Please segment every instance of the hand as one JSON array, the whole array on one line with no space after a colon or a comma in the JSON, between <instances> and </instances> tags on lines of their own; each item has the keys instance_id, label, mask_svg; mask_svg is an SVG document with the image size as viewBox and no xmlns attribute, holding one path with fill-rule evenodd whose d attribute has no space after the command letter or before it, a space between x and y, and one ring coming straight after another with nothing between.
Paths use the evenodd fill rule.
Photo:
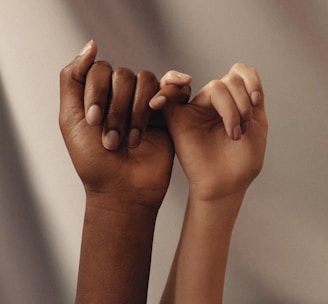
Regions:
<instances>
[{"instance_id":1,"label":"hand","mask_svg":"<svg viewBox=\"0 0 328 304\"><path fill-rule=\"evenodd\" d=\"M264 106L264 97L260 79L255 69L242 64L235 64L227 75L220 80L213 80L203 88L189 104L181 105L170 103L164 106L165 118L179 159L189 181L191 195L197 197L197 201L210 201L235 194L244 194L247 188L260 171L263 163L268 126ZM160 84L163 88L171 82L164 76Z\"/></svg>"},{"instance_id":2,"label":"hand","mask_svg":"<svg viewBox=\"0 0 328 304\"><path fill-rule=\"evenodd\" d=\"M159 86L157 79L151 72L143 71L136 76L129 69L121 68L114 71L107 62L95 62L97 47L95 42L89 42L77 58L61 71L61 92L60 125L63 136L74 165L84 185L88 196L110 194L111 199L119 198L120 203L125 202L136 201L140 204L157 209L160 205L168 187L171 172L174 153L172 143L162 119L160 112L154 112L149 107L148 102L158 90ZM186 90L176 87L172 92L164 97L167 99L186 100Z\"/></svg>"}]
</instances>

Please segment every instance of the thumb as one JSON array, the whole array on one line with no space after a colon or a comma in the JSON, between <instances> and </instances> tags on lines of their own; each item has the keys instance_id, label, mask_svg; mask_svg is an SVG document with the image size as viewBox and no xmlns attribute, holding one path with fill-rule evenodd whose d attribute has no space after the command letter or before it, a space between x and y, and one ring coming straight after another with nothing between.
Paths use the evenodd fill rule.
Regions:
<instances>
[{"instance_id":1,"label":"thumb","mask_svg":"<svg viewBox=\"0 0 328 304\"><path fill-rule=\"evenodd\" d=\"M87 73L94 62L97 54L97 44L92 40L86 44L77 57L60 72L60 117L59 115L60 126L62 130L73 126L84 117L84 91Z\"/></svg>"}]
</instances>

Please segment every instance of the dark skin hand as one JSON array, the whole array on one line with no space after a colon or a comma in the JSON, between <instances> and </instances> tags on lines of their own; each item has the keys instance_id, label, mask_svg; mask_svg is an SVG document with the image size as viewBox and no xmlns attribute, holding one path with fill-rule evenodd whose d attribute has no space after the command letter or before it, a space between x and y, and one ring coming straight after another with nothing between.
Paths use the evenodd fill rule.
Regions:
<instances>
[{"instance_id":1,"label":"dark skin hand","mask_svg":"<svg viewBox=\"0 0 328 304\"><path fill-rule=\"evenodd\" d=\"M159 90L159 84L156 78L151 72L145 71L140 72L135 76L131 70L124 68L113 70L109 63L102 61L95 62L98 47L92 40L72 62L61 71L60 84L61 89L60 126L65 142L73 163L86 191L86 210L83 230L81 254L76 302L80 304L105 303L146 303L153 234L157 213L167 190L172 168L174 152L173 145L161 115L149 108L149 101ZM176 103L188 101L190 90L188 84L184 86L178 85L168 86L159 92L168 100Z\"/></svg>"},{"instance_id":2,"label":"dark skin hand","mask_svg":"<svg viewBox=\"0 0 328 304\"><path fill-rule=\"evenodd\" d=\"M143 198L143 204L155 208L159 208L158 202L162 201L168 186L171 172L174 153L172 143L160 114L153 111L149 108L148 103L151 98L160 89L156 78L151 72L143 71L136 76L130 70L123 68L113 71L110 65L105 62L93 62L97 51L94 42L86 55L78 57L61 72L61 97L60 124L64 139L75 167L84 185L88 195L115 192L119 194L136 195ZM172 91L162 92L170 98L174 97L183 100L188 99L188 92L172 87ZM87 112L91 105L97 105L101 110L99 115L92 115L96 118L87 120ZM106 103L111 96L110 106ZM109 133L115 133L111 140ZM133 133L141 134L134 137ZM107 115L103 114L108 111Z\"/></svg>"}]
</instances>

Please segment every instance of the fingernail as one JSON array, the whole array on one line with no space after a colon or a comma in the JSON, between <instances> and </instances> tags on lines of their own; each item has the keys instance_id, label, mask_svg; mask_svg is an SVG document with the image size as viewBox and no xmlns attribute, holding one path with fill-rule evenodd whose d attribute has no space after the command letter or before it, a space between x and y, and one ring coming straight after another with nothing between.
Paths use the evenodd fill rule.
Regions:
<instances>
[{"instance_id":1,"label":"fingernail","mask_svg":"<svg viewBox=\"0 0 328 304\"><path fill-rule=\"evenodd\" d=\"M134 148L138 146L140 142L141 138L141 134L139 130L140 129L134 128L133 127L130 131L128 139L128 145L130 148Z\"/></svg>"},{"instance_id":2,"label":"fingernail","mask_svg":"<svg viewBox=\"0 0 328 304\"><path fill-rule=\"evenodd\" d=\"M118 149L120 143L119 134L116 130L111 130L104 136L103 140L103 144L106 149L110 150L114 150Z\"/></svg>"},{"instance_id":3,"label":"fingernail","mask_svg":"<svg viewBox=\"0 0 328 304\"><path fill-rule=\"evenodd\" d=\"M235 140L239 140L241 137L241 128L239 124L235 126L233 130L233 139Z\"/></svg>"},{"instance_id":4,"label":"fingernail","mask_svg":"<svg viewBox=\"0 0 328 304\"><path fill-rule=\"evenodd\" d=\"M92 40L88 42L82 49L79 54L79 56L82 56L86 54L91 48L92 44Z\"/></svg>"},{"instance_id":5,"label":"fingernail","mask_svg":"<svg viewBox=\"0 0 328 304\"><path fill-rule=\"evenodd\" d=\"M187 82L191 81L192 77L190 75L183 73L179 72L177 75L177 77L181 80L185 82Z\"/></svg>"},{"instance_id":6,"label":"fingernail","mask_svg":"<svg viewBox=\"0 0 328 304\"><path fill-rule=\"evenodd\" d=\"M242 123L241 126L241 133L244 134L246 133L249 127L249 121L246 121Z\"/></svg>"},{"instance_id":7,"label":"fingernail","mask_svg":"<svg viewBox=\"0 0 328 304\"><path fill-rule=\"evenodd\" d=\"M86 120L89 125L96 125L100 124L102 119L101 110L98 104L93 104L89 109L86 116Z\"/></svg>"},{"instance_id":8,"label":"fingernail","mask_svg":"<svg viewBox=\"0 0 328 304\"><path fill-rule=\"evenodd\" d=\"M179 85L183 86L191 83L192 79L192 78L190 75L176 71L171 71L167 73L166 76L165 84L170 84Z\"/></svg>"},{"instance_id":9,"label":"fingernail","mask_svg":"<svg viewBox=\"0 0 328 304\"><path fill-rule=\"evenodd\" d=\"M157 96L151 100L149 105L152 109L157 110L161 109L166 103L167 102L167 98L164 96Z\"/></svg>"},{"instance_id":10,"label":"fingernail","mask_svg":"<svg viewBox=\"0 0 328 304\"><path fill-rule=\"evenodd\" d=\"M256 106L260 104L261 100L261 96L260 92L256 91L255 91L251 93L251 101L253 106Z\"/></svg>"}]
</instances>

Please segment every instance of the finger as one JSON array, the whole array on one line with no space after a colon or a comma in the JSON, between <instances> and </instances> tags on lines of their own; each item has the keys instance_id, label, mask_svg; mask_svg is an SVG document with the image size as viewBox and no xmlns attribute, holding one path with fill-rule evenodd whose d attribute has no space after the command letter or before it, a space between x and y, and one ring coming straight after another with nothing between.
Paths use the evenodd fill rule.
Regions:
<instances>
[{"instance_id":1,"label":"finger","mask_svg":"<svg viewBox=\"0 0 328 304\"><path fill-rule=\"evenodd\" d=\"M179 85L172 84L168 84L161 88L159 92L149 101L149 106L154 110L159 110L163 109L166 104L183 104L188 102L191 94L191 89L190 85L179 86Z\"/></svg>"},{"instance_id":2,"label":"finger","mask_svg":"<svg viewBox=\"0 0 328 304\"><path fill-rule=\"evenodd\" d=\"M93 41L89 41L76 58L60 72L60 112L59 121L61 129L70 128L76 124L80 120L84 118L84 105L83 105L86 76L88 71L94 62L97 52L97 44Z\"/></svg>"},{"instance_id":3,"label":"finger","mask_svg":"<svg viewBox=\"0 0 328 304\"><path fill-rule=\"evenodd\" d=\"M245 87L250 98L251 102L254 107L259 106L264 103L264 96L261 81L257 72L255 68L251 68L244 64L243 64L238 63L233 65L230 71L230 73L237 74L243 79Z\"/></svg>"},{"instance_id":4,"label":"finger","mask_svg":"<svg viewBox=\"0 0 328 304\"><path fill-rule=\"evenodd\" d=\"M222 82L226 85L236 105L240 115L242 135L248 130L249 124L252 118L253 114L253 110L251 100L245 87L243 78L239 74L233 73L229 73L224 77L222 78Z\"/></svg>"},{"instance_id":5,"label":"finger","mask_svg":"<svg viewBox=\"0 0 328 304\"><path fill-rule=\"evenodd\" d=\"M100 61L93 64L89 71L87 75L85 89L84 104L86 121L91 125L98 125L102 123L110 92L111 88L111 82L112 68L110 64L104 61Z\"/></svg>"},{"instance_id":6,"label":"finger","mask_svg":"<svg viewBox=\"0 0 328 304\"><path fill-rule=\"evenodd\" d=\"M160 81L160 91L150 100L149 105L152 109L157 110L163 109L163 108L167 102L180 103L184 103L188 102L191 93L191 89L190 84L192 80L192 76L177 71L171 70L162 77Z\"/></svg>"},{"instance_id":7,"label":"finger","mask_svg":"<svg viewBox=\"0 0 328 304\"><path fill-rule=\"evenodd\" d=\"M222 119L225 129L229 137L235 140L237 140L241 138L240 114L232 96L231 95L229 90L221 80L213 80L202 89L195 97L191 102L192 104L196 104L207 108L212 107L214 108Z\"/></svg>"},{"instance_id":8,"label":"finger","mask_svg":"<svg viewBox=\"0 0 328 304\"><path fill-rule=\"evenodd\" d=\"M151 110L149 106L149 101L154 95L158 91L159 85L158 81L153 73L148 71L142 71L137 74L137 80L136 87L132 109L131 116L130 125L130 129L128 137L128 146L131 148L137 147L139 144L142 137L144 131L148 123L149 118L151 114Z\"/></svg>"},{"instance_id":9,"label":"finger","mask_svg":"<svg viewBox=\"0 0 328 304\"><path fill-rule=\"evenodd\" d=\"M119 68L113 72L112 77L112 96L110 101L108 113L105 119L102 140L104 147L109 150L114 150L118 149L122 141L126 134L126 129L131 109L131 105L133 100L134 93L136 80L133 72L126 68Z\"/></svg>"},{"instance_id":10,"label":"finger","mask_svg":"<svg viewBox=\"0 0 328 304\"><path fill-rule=\"evenodd\" d=\"M173 70L169 71L161 78L160 83L160 87L162 88L167 85L169 84L173 84L181 86L190 85L192 78L190 75Z\"/></svg>"}]
</instances>

